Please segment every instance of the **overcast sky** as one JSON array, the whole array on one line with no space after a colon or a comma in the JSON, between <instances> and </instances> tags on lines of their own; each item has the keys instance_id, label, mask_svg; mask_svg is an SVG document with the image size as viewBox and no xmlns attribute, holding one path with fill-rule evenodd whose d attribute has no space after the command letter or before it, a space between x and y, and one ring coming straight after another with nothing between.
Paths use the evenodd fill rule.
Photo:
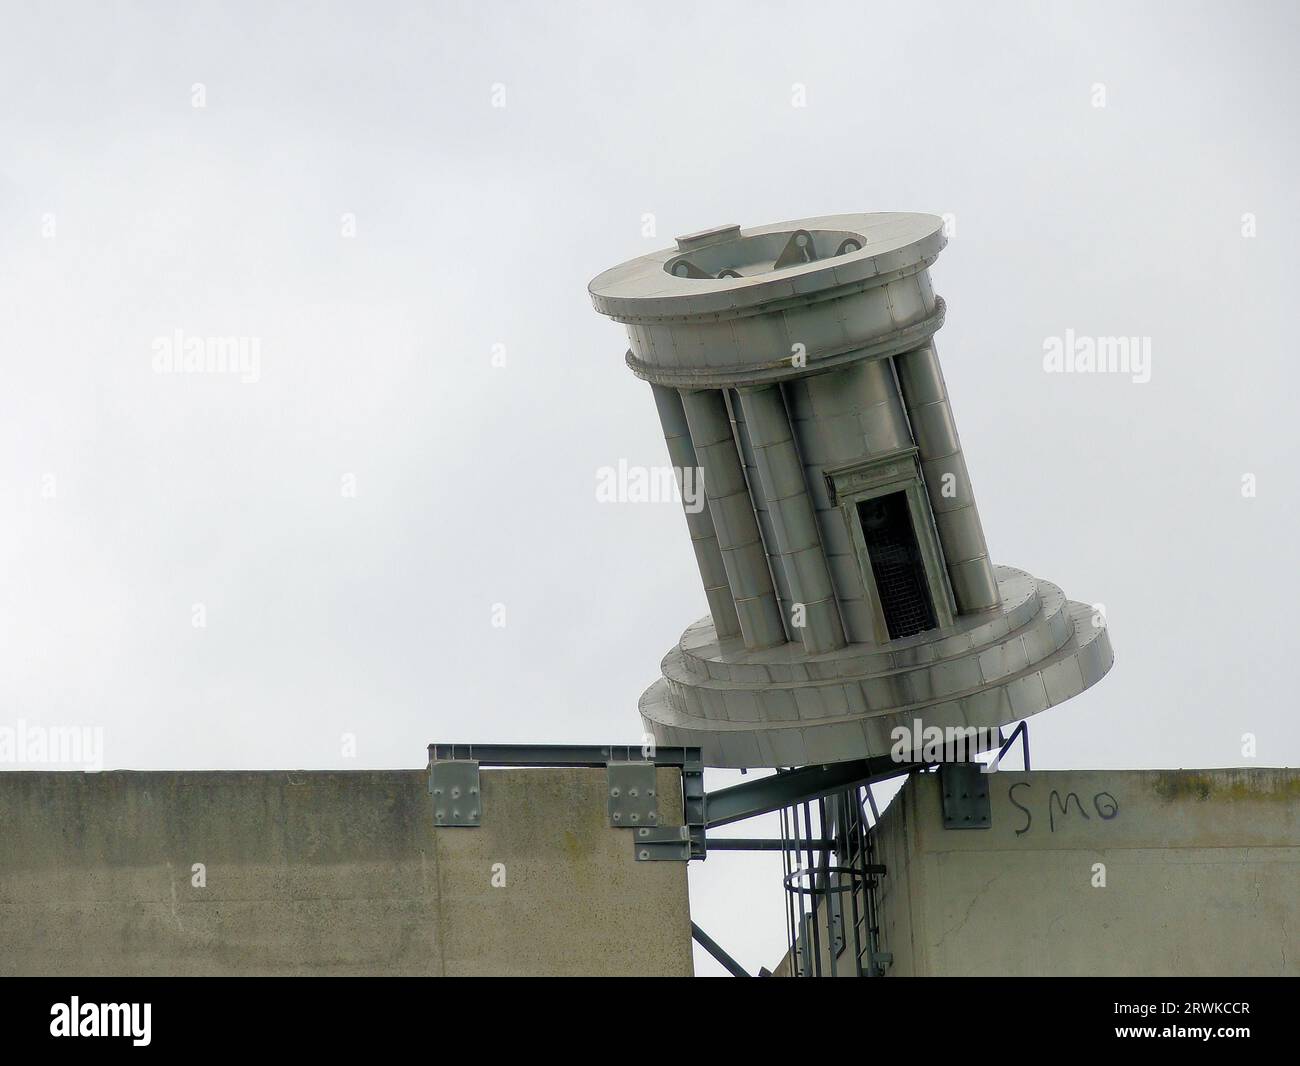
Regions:
<instances>
[{"instance_id":1,"label":"overcast sky","mask_svg":"<svg viewBox=\"0 0 1300 1066\"><path fill-rule=\"evenodd\" d=\"M0 37L0 582L0 722L102 727L106 768L417 768L429 740L594 742L637 739L636 701L683 628L707 610L679 506L596 502L598 467L667 461L650 391L623 366L624 332L591 309L585 285L598 271L707 226L899 209L952 215L953 237L931 274L949 309L938 345L992 556L1107 607L1117 665L1094 690L1031 721L1036 768L1297 765L1300 731L1294 676L1298 556L1295 306L1297 9L1291 4L324 4L8 4ZM748 966L774 965L783 950L779 857L716 856L691 870L695 918ZM1045 342L1074 335L1150 338L1150 376L1044 373ZM184 338L241 338L258 354L255 374L157 373L159 350ZM1257 758L1242 757L1245 732L1257 735Z\"/></svg>"}]
</instances>

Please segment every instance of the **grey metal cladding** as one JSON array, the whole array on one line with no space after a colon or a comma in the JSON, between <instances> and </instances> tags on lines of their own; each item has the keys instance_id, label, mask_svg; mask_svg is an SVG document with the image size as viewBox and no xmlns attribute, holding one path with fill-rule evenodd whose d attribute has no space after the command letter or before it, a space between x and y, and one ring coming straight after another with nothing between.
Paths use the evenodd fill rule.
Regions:
<instances>
[{"instance_id":1,"label":"grey metal cladding","mask_svg":"<svg viewBox=\"0 0 1300 1066\"><path fill-rule=\"evenodd\" d=\"M942 728L995 728L1050 707L1098 682L1114 662L1105 620L1046 581L991 561L934 339L947 313L928 272L946 242L942 220L930 214L877 213L824 216L750 228L729 224L679 238L676 247L644 255L602 273L588 286L595 310L626 326L629 368L651 384L672 464L702 468L706 506L686 519L712 614L692 624L662 662L662 677L642 695L639 714L659 744L700 747L707 766L794 766L878 757L889 751L892 731L920 721ZM929 628L890 640L899 617Z\"/></svg>"}]
</instances>

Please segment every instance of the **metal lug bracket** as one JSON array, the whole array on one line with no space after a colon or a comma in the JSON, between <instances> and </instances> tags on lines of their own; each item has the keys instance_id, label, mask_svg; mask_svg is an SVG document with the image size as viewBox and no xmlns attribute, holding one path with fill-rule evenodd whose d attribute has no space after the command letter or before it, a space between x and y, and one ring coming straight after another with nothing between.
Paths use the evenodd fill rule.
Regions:
<instances>
[{"instance_id":1,"label":"metal lug bracket","mask_svg":"<svg viewBox=\"0 0 1300 1066\"><path fill-rule=\"evenodd\" d=\"M481 823L481 791L479 762L475 760L445 760L432 762L430 766L429 791L433 799L435 825L441 827L478 827Z\"/></svg>"},{"instance_id":2,"label":"metal lug bracket","mask_svg":"<svg viewBox=\"0 0 1300 1066\"><path fill-rule=\"evenodd\" d=\"M690 827L684 826L657 827L641 827L636 829L634 840L634 853L636 861L689 861L692 857L692 845Z\"/></svg>"},{"instance_id":3,"label":"metal lug bracket","mask_svg":"<svg viewBox=\"0 0 1300 1066\"><path fill-rule=\"evenodd\" d=\"M793 232L782 251L774 262L772 270L780 270L792 266L815 261L817 256L812 235L806 230L801 229Z\"/></svg>"},{"instance_id":4,"label":"metal lug bracket","mask_svg":"<svg viewBox=\"0 0 1300 1066\"><path fill-rule=\"evenodd\" d=\"M983 773L979 763L943 763L938 774L942 798L943 825L945 829L991 829L991 809L987 775Z\"/></svg>"},{"instance_id":5,"label":"metal lug bracket","mask_svg":"<svg viewBox=\"0 0 1300 1066\"><path fill-rule=\"evenodd\" d=\"M887 970L891 968L894 961L893 952L870 952L866 976L884 976Z\"/></svg>"}]
</instances>

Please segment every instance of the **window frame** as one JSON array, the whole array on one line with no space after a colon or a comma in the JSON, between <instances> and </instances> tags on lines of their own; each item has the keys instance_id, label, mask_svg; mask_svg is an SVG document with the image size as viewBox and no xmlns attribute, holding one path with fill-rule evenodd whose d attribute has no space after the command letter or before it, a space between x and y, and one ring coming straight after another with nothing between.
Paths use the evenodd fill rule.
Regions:
<instances>
[{"instance_id":1,"label":"window frame","mask_svg":"<svg viewBox=\"0 0 1300 1066\"><path fill-rule=\"evenodd\" d=\"M918 447L912 446L894 450L823 471L832 503L839 507L850 534L871 612L875 639L878 644L890 644L888 629L858 513L858 504L871 499L901 492L906 499L913 530L921 555L937 629L942 630L955 624L956 608L921 469ZM926 630L901 640L910 640L936 630Z\"/></svg>"}]
</instances>

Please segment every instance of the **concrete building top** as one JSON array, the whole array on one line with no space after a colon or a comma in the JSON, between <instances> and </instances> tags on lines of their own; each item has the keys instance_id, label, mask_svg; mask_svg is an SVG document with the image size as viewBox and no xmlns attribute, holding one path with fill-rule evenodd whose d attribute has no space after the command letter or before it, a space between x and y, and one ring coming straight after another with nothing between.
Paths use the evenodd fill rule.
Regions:
<instances>
[{"instance_id":1,"label":"concrete building top","mask_svg":"<svg viewBox=\"0 0 1300 1066\"><path fill-rule=\"evenodd\" d=\"M1180 976L1295 976L1300 973L1300 926L1295 917L1300 894L1300 769L1259 767L1185 770L1004 771L978 777L988 802L988 820L978 827L962 827L947 820L943 773L914 773L890 803L873 831L873 857L884 869L874 893L884 976ZM844 939L823 938L804 921L798 951L788 953L773 973L859 976ZM824 900L817 906L822 929L829 928Z\"/></svg>"},{"instance_id":2,"label":"concrete building top","mask_svg":"<svg viewBox=\"0 0 1300 1066\"><path fill-rule=\"evenodd\" d=\"M881 920L883 947L894 955L890 975L1177 976L1213 975L1294 976L1300 973L1300 924L1296 920L1296 901L1300 896L1300 770L1262 767L1224 769L1000 772L987 777L992 822L986 830L946 830L939 774L914 775L883 816L878 831L878 858L890 871L882 881Z\"/></svg>"},{"instance_id":3,"label":"concrete building top","mask_svg":"<svg viewBox=\"0 0 1300 1066\"><path fill-rule=\"evenodd\" d=\"M677 238L677 246L644 255L602 272L588 286L597 311L625 323L669 317L724 316L776 302L849 286L869 286L929 265L946 244L941 217L918 213L880 212L819 216L744 229L736 225L726 225Z\"/></svg>"},{"instance_id":4,"label":"concrete building top","mask_svg":"<svg viewBox=\"0 0 1300 1066\"><path fill-rule=\"evenodd\" d=\"M335 976L688 976L693 972L686 863L636 861L628 831L608 825L605 769L547 767L482 771L482 824L475 828L439 828L425 770L313 771L0 772L0 975ZM660 768L656 778L660 807L673 822L682 819L680 773Z\"/></svg>"}]
</instances>

